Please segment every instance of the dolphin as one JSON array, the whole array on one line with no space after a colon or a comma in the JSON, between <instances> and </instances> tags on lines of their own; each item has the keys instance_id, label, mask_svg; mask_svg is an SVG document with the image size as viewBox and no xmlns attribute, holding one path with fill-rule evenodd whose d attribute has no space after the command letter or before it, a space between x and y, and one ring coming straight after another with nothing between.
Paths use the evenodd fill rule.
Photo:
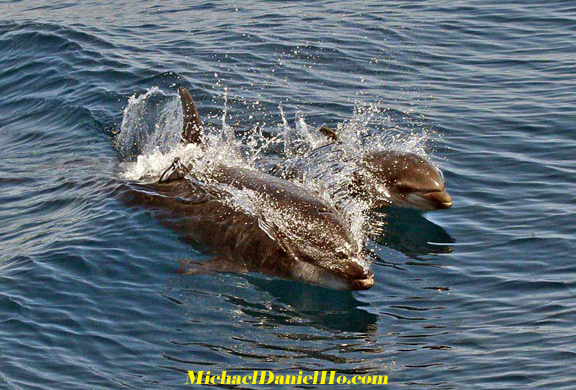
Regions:
<instances>
[{"instance_id":1,"label":"dolphin","mask_svg":"<svg viewBox=\"0 0 576 390\"><path fill-rule=\"evenodd\" d=\"M354 190L363 197L370 199L375 207L393 206L417 209L425 211L431 211L451 208L453 201L446 189L443 173L427 161L415 154L395 151L378 151L369 153L360 161L359 168L356 172L354 179Z\"/></svg>"},{"instance_id":2,"label":"dolphin","mask_svg":"<svg viewBox=\"0 0 576 390\"><path fill-rule=\"evenodd\" d=\"M386 150L369 152L360 158L352 162L355 166L351 179L352 183L347 190L350 196L360 197L368 202L372 208L380 208L388 206L392 206L430 211L452 208L452 199L446 188L445 181L441 170L419 156L413 153ZM311 151L300 158L297 163L289 167L282 167L282 165L273 165L268 171L285 179L289 179L299 175L297 166L312 161L311 157L315 154L330 153L341 141L337 132L330 128L323 126L318 130L331 141L328 145L324 145Z\"/></svg>"},{"instance_id":3,"label":"dolphin","mask_svg":"<svg viewBox=\"0 0 576 390\"><path fill-rule=\"evenodd\" d=\"M362 290L371 288L375 281L363 245L353 238L341 214L333 207L309 195L305 188L280 178L254 170L215 163L206 171L198 175L176 158L174 163L163 172L159 181L151 183L129 183L130 189L129 194L131 203L153 209L159 221L182 233L183 238L195 244L199 249L212 253L215 257L204 263L186 262L181 272L187 274L195 274L209 272L256 272L339 290ZM181 140L182 144L195 144L205 148L202 122L191 96L186 88L180 87L178 91L182 103L184 118ZM253 209L240 207L232 201L238 192L249 195L258 201Z\"/></svg>"}]
</instances>

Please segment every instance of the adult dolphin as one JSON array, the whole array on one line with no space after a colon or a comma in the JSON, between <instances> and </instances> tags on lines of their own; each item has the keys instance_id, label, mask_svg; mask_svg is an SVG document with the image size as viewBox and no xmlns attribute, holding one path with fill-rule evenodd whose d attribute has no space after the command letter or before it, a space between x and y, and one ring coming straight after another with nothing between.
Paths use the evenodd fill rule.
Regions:
<instances>
[{"instance_id":1,"label":"adult dolphin","mask_svg":"<svg viewBox=\"0 0 576 390\"><path fill-rule=\"evenodd\" d=\"M355 168L351 174L351 184L347 189L349 196L360 197L369 202L372 208L379 208L389 206L395 206L430 211L452 208L452 198L446 189L445 182L442 172L436 167L416 154L396 151L387 150L369 152L360 158L348 162L353 164ZM278 164L269 169L269 173L276 175L285 179L292 179L300 175L303 167L314 161L314 156L339 150L340 137L333 129L323 126L318 130L332 142L327 145L323 145L309 152L287 165ZM320 167L319 175L323 173L325 167Z\"/></svg>"},{"instance_id":2,"label":"adult dolphin","mask_svg":"<svg viewBox=\"0 0 576 390\"><path fill-rule=\"evenodd\" d=\"M257 272L340 290L363 290L374 286L374 277L364 249L361 244L353 238L342 217L333 207L311 196L303 187L273 176L248 169L228 166L218 163L199 175L177 161L163 173L159 182L147 184L131 183L130 200L135 204L154 209L159 220L177 230L201 248L214 254L214 258L204 263L188 263L182 272L191 274L212 271ZM178 89L184 113L182 143L204 145L202 123L190 94L183 86ZM254 209L248 210L233 204L234 191L243 191L259 201Z\"/></svg>"}]
</instances>

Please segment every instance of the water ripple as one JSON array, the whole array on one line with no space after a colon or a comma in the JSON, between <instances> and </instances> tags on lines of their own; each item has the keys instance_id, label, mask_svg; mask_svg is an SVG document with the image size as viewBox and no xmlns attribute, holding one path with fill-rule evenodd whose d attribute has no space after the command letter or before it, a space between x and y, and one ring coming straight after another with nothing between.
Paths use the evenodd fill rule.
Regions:
<instances>
[{"instance_id":1,"label":"water ripple","mask_svg":"<svg viewBox=\"0 0 576 390\"><path fill-rule=\"evenodd\" d=\"M544 4L485 0L468 4L417 2L360 2L319 1L169 4L165 2L40 2L3 2L0 8L0 287L0 363L0 382L8 388L35 388L41 385L57 388L164 388L182 385L188 370L205 369L243 373L256 369L283 371L335 370L343 374L388 373L391 383L401 388L572 388L574 353L575 228L574 127L575 6L563 0ZM123 184L116 179L120 157L113 144L129 97L155 87L168 92L182 84L190 88L209 125L221 126L224 88L228 89L229 123L243 135L258 127L267 135L277 134L281 125L280 103L290 123L299 111L311 128L325 123L331 126L352 118L358 102L376 104L387 119L369 124L373 135L386 130L429 135L435 146L428 151L442 167L456 206L448 212L424 215L394 209L378 217L384 229L369 245L375 254L376 287L360 294L343 294L256 275L204 275L192 278L177 275L178 259L204 257L163 226L148 211L131 208L122 202Z\"/></svg>"}]
</instances>

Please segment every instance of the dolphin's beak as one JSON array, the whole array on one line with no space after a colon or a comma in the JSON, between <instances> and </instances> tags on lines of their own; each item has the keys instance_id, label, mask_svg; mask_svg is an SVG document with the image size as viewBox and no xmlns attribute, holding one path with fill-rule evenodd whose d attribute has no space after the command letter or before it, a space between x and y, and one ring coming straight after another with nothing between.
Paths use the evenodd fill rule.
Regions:
<instances>
[{"instance_id":1,"label":"dolphin's beak","mask_svg":"<svg viewBox=\"0 0 576 390\"><path fill-rule=\"evenodd\" d=\"M359 264L353 261L351 261L344 266L343 269L344 274L347 276L351 290L363 290L370 289L374 284L374 274L370 269L366 269Z\"/></svg>"},{"instance_id":2,"label":"dolphin's beak","mask_svg":"<svg viewBox=\"0 0 576 390\"><path fill-rule=\"evenodd\" d=\"M373 273L371 272L370 271L370 275L363 279L355 279L351 281L351 289L354 290L365 290L369 289L373 286L375 282Z\"/></svg>"},{"instance_id":3,"label":"dolphin's beak","mask_svg":"<svg viewBox=\"0 0 576 390\"><path fill-rule=\"evenodd\" d=\"M360 264L362 262L351 260L353 261L347 261L342 268L341 271L348 281L349 289L352 290L367 290L374 285L374 274L370 268L365 267Z\"/></svg>"},{"instance_id":4,"label":"dolphin's beak","mask_svg":"<svg viewBox=\"0 0 576 390\"><path fill-rule=\"evenodd\" d=\"M424 195L422 197L427 200L438 209L447 209L453 206L452 198L448 192L444 190L445 191L441 191L431 192Z\"/></svg>"},{"instance_id":5,"label":"dolphin's beak","mask_svg":"<svg viewBox=\"0 0 576 390\"><path fill-rule=\"evenodd\" d=\"M367 266L362 266L363 259L355 259L351 258L343 261L333 262L329 261L322 265L300 260L294 262L291 274L292 279L298 280L303 282L317 285L328 288L347 291L354 290L364 290L369 289L375 284L374 275L371 269Z\"/></svg>"}]
</instances>

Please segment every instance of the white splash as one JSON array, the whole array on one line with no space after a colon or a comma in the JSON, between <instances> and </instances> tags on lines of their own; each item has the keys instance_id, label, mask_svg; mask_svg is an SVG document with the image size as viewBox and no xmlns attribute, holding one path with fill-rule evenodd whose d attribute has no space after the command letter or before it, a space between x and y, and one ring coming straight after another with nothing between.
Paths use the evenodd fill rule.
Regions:
<instances>
[{"instance_id":1,"label":"white splash","mask_svg":"<svg viewBox=\"0 0 576 390\"><path fill-rule=\"evenodd\" d=\"M179 142L183 125L183 113L179 96L175 93L167 93L156 87L152 87L145 93L139 96L133 95L129 100L125 110L120 132L115 143L125 161L121 164L123 169L122 176L127 179L134 180L149 180L158 179L165 169L171 165L175 158L180 158L183 164L192 166L199 170L208 170L211 163L222 163L226 165L248 167L252 166L242 157L238 142L233 136L233 130L226 122L227 109L225 109L222 118L222 130L206 127L205 144L203 148L190 144L184 145Z\"/></svg>"},{"instance_id":2,"label":"white splash","mask_svg":"<svg viewBox=\"0 0 576 390\"><path fill-rule=\"evenodd\" d=\"M125 109L120 132L116 141L117 146L125 160L132 160L138 156L150 154L156 151L167 152L178 144L181 132L183 112L180 102L176 94L164 92L157 87L152 87L142 96L131 96Z\"/></svg>"}]
</instances>

